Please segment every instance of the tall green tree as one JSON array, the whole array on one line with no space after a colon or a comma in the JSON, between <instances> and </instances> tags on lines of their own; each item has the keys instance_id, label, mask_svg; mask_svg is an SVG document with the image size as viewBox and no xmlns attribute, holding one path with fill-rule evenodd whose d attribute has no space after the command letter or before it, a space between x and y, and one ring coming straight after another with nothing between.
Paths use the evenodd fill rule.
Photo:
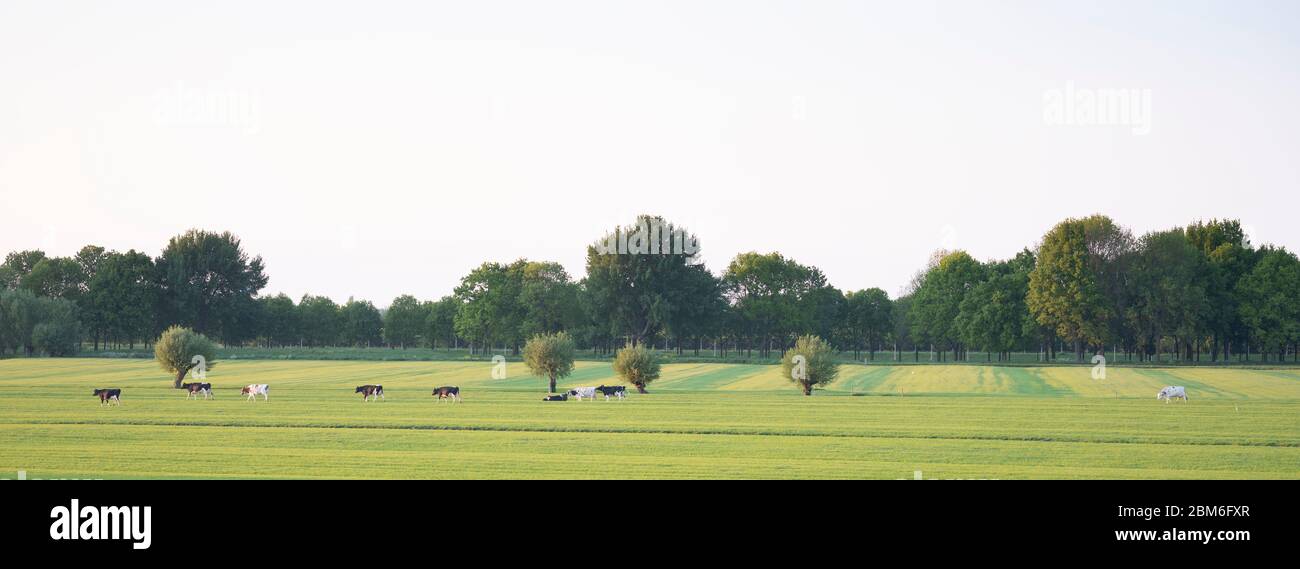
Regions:
<instances>
[{"instance_id":1,"label":"tall green tree","mask_svg":"<svg viewBox=\"0 0 1300 569\"><path fill-rule=\"evenodd\" d=\"M263 323L260 334L267 345L280 347L298 344L303 340L301 320L301 316L292 299L282 293L275 296L259 298L264 316Z\"/></svg>"},{"instance_id":2,"label":"tall green tree","mask_svg":"<svg viewBox=\"0 0 1300 569\"><path fill-rule=\"evenodd\" d=\"M1131 300L1127 312L1129 324L1136 334L1139 347L1146 356L1153 355L1167 336L1173 340L1172 345L1188 359L1191 355L1193 341L1200 336L1211 313L1207 289L1209 285L1210 269L1203 255L1187 239L1182 229L1149 233L1141 238L1130 271Z\"/></svg>"},{"instance_id":3,"label":"tall green tree","mask_svg":"<svg viewBox=\"0 0 1300 569\"><path fill-rule=\"evenodd\" d=\"M580 288L572 281L561 264L553 262L525 262L518 266L511 265L511 271L519 271L520 286L519 307L522 312L520 324L519 337L530 337L538 334L565 331L578 326L582 318L582 311L580 305Z\"/></svg>"},{"instance_id":4,"label":"tall green tree","mask_svg":"<svg viewBox=\"0 0 1300 569\"><path fill-rule=\"evenodd\" d=\"M864 348L869 353L869 359L874 360L874 353L881 349L894 330L894 320L893 307L888 295L883 289L872 288L859 291L852 291L844 295L844 311L841 317L841 333L844 338L844 347L853 349L855 359Z\"/></svg>"},{"instance_id":5,"label":"tall green tree","mask_svg":"<svg viewBox=\"0 0 1300 569\"><path fill-rule=\"evenodd\" d=\"M962 250L944 255L935 266L927 272L914 296L911 308L913 325L926 340L934 344L942 352L951 348L955 359L964 359L966 349L960 329L958 319L962 303L970 292L985 279L985 267Z\"/></svg>"},{"instance_id":6,"label":"tall green tree","mask_svg":"<svg viewBox=\"0 0 1300 569\"><path fill-rule=\"evenodd\" d=\"M342 337L344 342L350 345L360 347L369 347L383 343L384 320L380 312L371 302L363 300L359 301L350 298L341 308Z\"/></svg>"},{"instance_id":7,"label":"tall green tree","mask_svg":"<svg viewBox=\"0 0 1300 569\"><path fill-rule=\"evenodd\" d=\"M418 346L428 318L427 308L417 299L410 295L403 295L394 299L392 303L384 315L383 322L384 338L390 347L398 347L405 348Z\"/></svg>"},{"instance_id":8,"label":"tall green tree","mask_svg":"<svg viewBox=\"0 0 1300 569\"><path fill-rule=\"evenodd\" d=\"M153 335L156 318L155 312L159 299L155 266L153 260L146 254L131 250L125 253L112 252L97 262L96 271L89 284L86 303L93 316L90 321L97 350L101 339L115 338L133 345L135 340L143 340Z\"/></svg>"},{"instance_id":9,"label":"tall green tree","mask_svg":"<svg viewBox=\"0 0 1300 569\"><path fill-rule=\"evenodd\" d=\"M78 301L83 293L86 279L81 266L73 259L64 257L44 258L36 264L26 276L22 278L21 287L30 290L38 296L61 298L73 301Z\"/></svg>"},{"instance_id":10,"label":"tall green tree","mask_svg":"<svg viewBox=\"0 0 1300 569\"><path fill-rule=\"evenodd\" d=\"M40 250L26 250L7 253L4 263L0 265L0 288L18 288L24 279L40 261L46 259L46 254Z\"/></svg>"},{"instance_id":11,"label":"tall green tree","mask_svg":"<svg viewBox=\"0 0 1300 569\"><path fill-rule=\"evenodd\" d=\"M777 253L762 254L750 252L737 255L730 263L722 278L728 297L746 331L741 333L759 345L760 355L767 355L775 343L783 347L797 334L811 330L812 320L819 311L815 310L821 304L834 302L833 294L827 294L825 277L817 268L802 265Z\"/></svg>"},{"instance_id":12,"label":"tall green tree","mask_svg":"<svg viewBox=\"0 0 1300 569\"><path fill-rule=\"evenodd\" d=\"M457 335L471 341L471 349L490 349L499 344L516 347L522 339L520 333L524 312L519 301L523 285L523 266L528 262L521 260L512 264L484 263L463 278L454 293L460 305L454 320Z\"/></svg>"},{"instance_id":13,"label":"tall green tree","mask_svg":"<svg viewBox=\"0 0 1300 569\"><path fill-rule=\"evenodd\" d=\"M316 347L333 346L340 342L342 325L341 314L338 306L331 298L320 296L304 295L298 304L297 311L303 339L308 345Z\"/></svg>"},{"instance_id":14,"label":"tall green tree","mask_svg":"<svg viewBox=\"0 0 1300 569\"><path fill-rule=\"evenodd\" d=\"M38 299L40 319L37 325L33 328L31 343L35 350L53 357L71 356L76 354L80 348L81 334L77 305L68 299L43 297Z\"/></svg>"},{"instance_id":15,"label":"tall green tree","mask_svg":"<svg viewBox=\"0 0 1300 569\"><path fill-rule=\"evenodd\" d=\"M445 347L454 347L457 343L457 339L455 327L455 317L460 305L455 296L446 296L436 302L429 303L425 337L428 341L431 348L438 348L440 343Z\"/></svg>"},{"instance_id":16,"label":"tall green tree","mask_svg":"<svg viewBox=\"0 0 1300 569\"><path fill-rule=\"evenodd\" d=\"M694 303L709 303L711 299L694 296L687 291L698 286L699 279L690 278L691 273L708 273L699 255L699 242L696 236L658 216L640 215L632 225L618 228L587 247L585 288L595 317L594 325L612 338L625 338L632 346L654 340L676 321L682 327L682 320L677 317L683 312L705 312L704 308L694 307Z\"/></svg>"},{"instance_id":17,"label":"tall green tree","mask_svg":"<svg viewBox=\"0 0 1300 569\"><path fill-rule=\"evenodd\" d=\"M1257 256L1238 220L1213 220L1206 222L1199 221L1187 226L1186 233L1187 240L1204 255L1209 267L1207 295L1210 308L1207 323L1211 337L1211 358L1217 361L1221 354L1225 361L1231 356L1234 343L1247 336L1247 328L1242 320L1237 291L1239 282L1252 270Z\"/></svg>"},{"instance_id":18,"label":"tall green tree","mask_svg":"<svg viewBox=\"0 0 1300 569\"><path fill-rule=\"evenodd\" d=\"M1010 261L990 263L987 279L975 285L963 298L954 326L963 342L985 349L991 359L993 354L998 354L999 360L1009 357L1009 352L1024 345L1031 339L1026 336L1034 327L1026 327L1026 323L1032 321L1026 302L1030 274L1034 265L1032 252L1024 251Z\"/></svg>"},{"instance_id":19,"label":"tall green tree","mask_svg":"<svg viewBox=\"0 0 1300 569\"><path fill-rule=\"evenodd\" d=\"M1132 235L1105 216L1096 215L1089 218L1064 220L1045 235L1037 253L1037 264L1030 276L1028 304L1037 321L1060 337L1075 344L1076 359L1083 360L1085 346L1102 346L1113 338L1117 320L1122 322L1123 310L1119 294L1125 273L1123 260L1132 250Z\"/></svg>"},{"instance_id":20,"label":"tall green tree","mask_svg":"<svg viewBox=\"0 0 1300 569\"><path fill-rule=\"evenodd\" d=\"M1276 353L1279 360L1284 359L1288 345L1293 345L1300 340L1300 262L1294 254L1284 248L1264 247L1260 252L1258 261L1250 272L1242 278L1238 286L1238 293L1241 310L1241 317L1249 332L1251 341L1265 353Z\"/></svg>"},{"instance_id":21,"label":"tall green tree","mask_svg":"<svg viewBox=\"0 0 1300 569\"><path fill-rule=\"evenodd\" d=\"M6 344L17 353L20 349L24 355L32 356L37 352L34 340L34 331L42 320L42 312L41 299L29 290L23 289L5 289L0 291L0 309L3 313L5 331L4 335Z\"/></svg>"},{"instance_id":22,"label":"tall green tree","mask_svg":"<svg viewBox=\"0 0 1300 569\"><path fill-rule=\"evenodd\" d=\"M250 314L254 297L268 282L261 257L250 257L243 251L240 239L228 232L220 233L192 230L172 238L156 262L166 321L186 326L206 335L247 336L248 329L240 320ZM235 343L245 338L222 338L228 343Z\"/></svg>"}]
</instances>

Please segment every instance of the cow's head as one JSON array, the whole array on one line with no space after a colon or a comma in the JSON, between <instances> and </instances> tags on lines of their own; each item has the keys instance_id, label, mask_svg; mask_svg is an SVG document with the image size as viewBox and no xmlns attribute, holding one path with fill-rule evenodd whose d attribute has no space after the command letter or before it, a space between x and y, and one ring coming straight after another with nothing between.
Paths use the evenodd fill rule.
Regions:
<instances>
[{"instance_id":1,"label":"cow's head","mask_svg":"<svg viewBox=\"0 0 1300 569\"><path fill-rule=\"evenodd\" d=\"M368 386L359 386L355 388L355 393L362 393L366 391L367 387Z\"/></svg>"},{"instance_id":2,"label":"cow's head","mask_svg":"<svg viewBox=\"0 0 1300 569\"><path fill-rule=\"evenodd\" d=\"M252 388L247 386L242 388L241 389L241 394L247 394L251 392Z\"/></svg>"},{"instance_id":3,"label":"cow's head","mask_svg":"<svg viewBox=\"0 0 1300 569\"><path fill-rule=\"evenodd\" d=\"M96 396L98 396L102 393L106 391L105 389L94 389L92 394Z\"/></svg>"}]
</instances>

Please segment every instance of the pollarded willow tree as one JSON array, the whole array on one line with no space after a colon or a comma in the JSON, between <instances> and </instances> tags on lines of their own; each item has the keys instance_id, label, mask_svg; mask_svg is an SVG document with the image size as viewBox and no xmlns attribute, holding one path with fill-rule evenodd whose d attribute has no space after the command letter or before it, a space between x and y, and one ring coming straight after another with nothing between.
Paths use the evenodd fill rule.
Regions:
<instances>
[{"instance_id":1,"label":"pollarded willow tree","mask_svg":"<svg viewBox=\"0 0 1300 569\"><path fill-rule=\"evenodd\" d=\"M525 363L533 375L549 378L549 393L555 393L557 380L568 376L573 371L575 346L573 341L567 333L560 332L552 334L540 334L533 337L527 342L524 348L524 357Z\"/></svg>"},{"instance_id":2,"label":"pollarded willow tree","mask_svg":"<svg viewBox=\"0 0 1300 569\"><path fill-rule=\"evenodd\" d=\"M163 333L155 344L155 357L163 370L174 375L174 388L180 388L187 374L197 367L202 366L202 371L210 370L216 365L215 356L215 344L204 335L180 326L172 326Z\"/></svg>"},{"instance_id":3,"label":"pollarded willow tree","mask_svg":"<svg viewBox=\"0 0 1300 569\"><path fill-rule=\"evenodd\" d=\"M839 372L839 367L834 358L834 350L830 345L817 336L800 336L792 348L786 351L781 361L781 367L783 375L801 388L805 396L810 396L814 388L834 382Z\"/></svg>"},{"instance_id":4,"label":"pollarded willow tree","mask_svg":"<svg viewBox=\"0 0 1300 569\"><path fill-rule=\"evenodd\" d=\"M615 371L623 381L636 387L639 393L646 393L646 385L660 377L661 365L655 354L641 345L623 348L619 350L613 363L613 367Z\"/></svg>"}]
</instances>

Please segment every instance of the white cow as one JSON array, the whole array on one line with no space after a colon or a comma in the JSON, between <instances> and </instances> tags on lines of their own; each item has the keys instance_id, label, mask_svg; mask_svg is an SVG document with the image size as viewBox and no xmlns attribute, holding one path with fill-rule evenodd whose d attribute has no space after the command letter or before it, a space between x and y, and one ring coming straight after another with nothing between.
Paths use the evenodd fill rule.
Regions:
<instances>
[{"instance_id":1,"label":"white cow","mask_svg":"<svg viewBox=\"0 0 1300 569\"><path fill-rule=\"evenodd\" d=\"M269 399L269 384L251 384L241 389L241 393L247 395L248 400L255 400L256 395L261 395L264 397L264 401Z\"/></svg>"},{"instance_id":2,"label":"white cow","mask_svg":"<svg viewBox=\"0 0 1300 569\"><path fill-rule=\"evenodd\" d=\"M584 398L595 399L597 390L595 387L577 387L569 390L568 393L570 396L575 397L580 401L584 399Z\"/></svg>"},{"instance_id":3,"label":"white cow","mask_svg":"<svg viewBox=\"0 0 1300 569\"><path fill-rule=\"evenodd\" d=\"M1157 400L1163 400L1168 404L1172 399L1179 398L1186 402L1188 399L1184 386L1166 386L1160 390L1157 395Z\"/></svg>"}]
</instances>

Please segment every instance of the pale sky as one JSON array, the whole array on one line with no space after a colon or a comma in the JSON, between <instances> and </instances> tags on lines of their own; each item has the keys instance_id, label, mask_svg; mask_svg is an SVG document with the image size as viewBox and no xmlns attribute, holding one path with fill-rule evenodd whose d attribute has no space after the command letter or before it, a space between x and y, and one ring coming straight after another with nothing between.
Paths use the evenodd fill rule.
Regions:
<instances>
[{"instance_id":1,"label":"pale sky","mask_svg":"<svg viewBox=\"0 0 1300 569\"><path fill-rule=\"evenodd\" d=\"M232 231L265 260L271 280L266 292L365 298L385 307L399 293L436 300L483 260L553 259L581 278L585 245L642 212L662 215L700 235L705 262L718 274L739 251L776 251L822 269L841 290L880 287L895 295L935 248L964 248L980 259L1010 257L1065 217L1104 212L1139 233L1212 217L1240 217L1259 241L1300 249L1300 2L757 2L80 2L4 0L0 12L0 251L35 248L66 256L87 243L157 255L169 237L193 227ZM1150 114L1107 125L1062 124L1045 113L1051 94L1115 91L1148 97Z\"/></svg>"}]
</instances>

